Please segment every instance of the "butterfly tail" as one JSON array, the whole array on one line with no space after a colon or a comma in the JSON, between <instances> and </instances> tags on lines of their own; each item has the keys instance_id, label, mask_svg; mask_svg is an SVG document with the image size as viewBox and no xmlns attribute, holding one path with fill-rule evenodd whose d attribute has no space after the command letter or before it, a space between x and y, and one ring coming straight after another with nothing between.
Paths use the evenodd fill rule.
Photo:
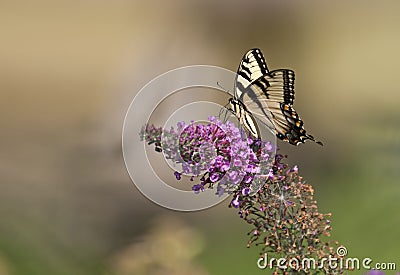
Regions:
<instances>
[{"instance_id":1,"label":"butterfly tail","mask_svg":"<svg viewBox=\"0 0 400 275\"><path fill-rule=\"evenodd\" d=\"M306 138L302 139L305 140L307 139L313 141L319 145L323 146L323 143L321 141L317 140L311 135L306 135Z\"/></svg>"},{"instance_id":2,"label":"butterfly tail","mask_svg":"<svg viewBox=\"0 0 400 275\"><path fill-rule=\"evenodd\" d=\"M289 129L284 136L283 134L278 135L279 138L285 141L287 141L291 144L295 145L299 145L300 143L304 143L307 139L315 142L323 147L323 142L317 140L311 135L306 133L306 130L304 129L303 122L295 110L290 105L286 104L281 104L281 110L285 117L286 122L290 125Z\"/></svg>"}]
</instances>

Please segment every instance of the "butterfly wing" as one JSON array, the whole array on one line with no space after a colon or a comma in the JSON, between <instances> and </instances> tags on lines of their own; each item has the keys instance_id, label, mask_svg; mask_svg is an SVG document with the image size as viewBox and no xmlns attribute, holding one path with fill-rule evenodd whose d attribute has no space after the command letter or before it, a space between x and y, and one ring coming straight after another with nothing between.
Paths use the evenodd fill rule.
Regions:
<instances>
[{"instance_id":1,"label":"butterfly wing","mask_svg":"<svg viewBox=\"0 0 400 275\"><path fill-rule=\"evenodd\" d=\"M290 144L297 145L304 142L308 139L316 142L322 146L322 143L315 140L313 136L306 133L303 122L298 114L292 106L294 98L293 82L291 81L283 81L285 73L282 73L286 70L279 70L278 74L266 75L256 81L245 90L243 94L243 105L262 123L267 127L275 132L276 136L282 140L289 142ZM265 85L265 81L271 84L269 86ZM276 76L280 80L273 80ZM294 82L294 73L290 70L293 74L293 80Z\"/></svg>"},{"instance_id":2,"label":"butterfly wing","mask_svg":"<svg viewBox=\"0 0 400 275\"><path fill-rule=\"evenodd\" d=\"M232 97L229 101L231 110L236 116L239 120L240 124L244 126L244 128L248 131L250 135L257 139L260 137L260 134L258 126L254 118L253 114L249 112L242 102L233 98Z\"/></svg>"},{"instance_id":3,"label":"butterfly wing","mask_svg":"<svg viewBox=\"0 0 400 275\"><path fill-rule=\"evenodd\" d=\"M242 100L242 94L245 89L251 85L251 83L268 73L268 69L262 52L258 49L251 49L244 55L239 65L235 81L234 94L236 99Z\"/></svg>"},{"instance_id":4,"label":"butterfly wing","mask_svg":"<svg viewBox=\"0 0 400 275\"><path fill-rule=\"evenodd\" d=\"M295 75L294 71L285 69L271 71L269 74L263 76L253 83L255 87L261 90L258 92L265 94L266 97L271 100L275 100L289 105L292 105L294 101L294 85Z\"/></svg>"},{"instance_id":5,"label":"butterfly wing","mask_svg":"<svg viewBox=\"0 0 400 275\"><path fill-rule=\"evenodd\" d=\"M235 81L234 93L235 99L241 103L240 108L244 111L235 113L239 119L254 137L258 138L260 134L255 135L250 131L251 127L245 123L244 115L248 113L252 114L249 118L250 124L256 124L253 117L257 117L260 122L270 129L274 131L277 137L292 144L297 145L304 142L308 139L316 142L322 146L322 143L315 140L313 136L307 134L303 126L303 122L292 106L294 101L294 84L295 76L294 71L285 69L276 70L269 72L264 58L262 52L258 49L250 49L243 57L238 69Z\"/></svg>"},{"instance_id":6,"label":"butterfly wing","mask_svg":"<svg viewBox=\"0 0 400 275\"><path fill-rule=\"evenodd\" d=\"M238 69L235 81L235 98L243 101L243 93L252 84L258 85L261 90L264 91L269 87L269 98L278 100L287 104L293 104L294 98L294 71L290 70L276 70L269 72L266 63L265 59L262 53L259 49L251 49L243 57Z\"/></svg>"}]
</instances>

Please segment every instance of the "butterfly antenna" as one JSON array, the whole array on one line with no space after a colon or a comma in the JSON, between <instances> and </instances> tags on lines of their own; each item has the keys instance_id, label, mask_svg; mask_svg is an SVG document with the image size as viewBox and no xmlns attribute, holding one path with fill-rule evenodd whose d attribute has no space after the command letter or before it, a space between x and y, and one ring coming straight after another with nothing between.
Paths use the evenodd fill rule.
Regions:
<instances>
[{"instance_id":1,"label":"butterfly antenna","mask_svg":"<svg viewBox=\"0 0 400 275\"><path fill-rule=\"evenodd\" d=\"M222 90L226 91L224 87L221 86L217 80L217 86L221 88Z\"/></svg>"},{"instance_id":2,"label":"butterfly antenna","mask_svg":"<svg viewBox=\"0 0 400 275\"><path fill-rule=\"evenodd\" d=\"M322 146L323 146L323 143L322 142L315 139L312 135L309 135L307 136L308 138L309 139Z\"/></svg>"},{"instance_id":3,"label":"butterfly antenna","mask_svg":"<svg viewBox=\"0 0 400 275\"><path fill-rule=\"evenodd\" d=\"M224 113L225 111L223 122L226 122L226 120L228 109L227 107L229 103L228 103L222 107L219 112L219 116L217 116L221 119L223 111Z\"/></svg>"},{"instance_id":4,"label":"butterfly antenna","mask_svg":"<svg viewBox=\"0 0 400 275\"><path fill-rule=\"evenodd\" d=\"M224 107L225 111L224 118L224 124L227 120L229 109L227 107L228 104L227 103Z\"/></svg>"},{"instance_id":5,"label":"butterfly antenna","mask_svg":"<svg viewBox=\"0 0 400 275\"><path fill-rule=\"evenodd\" d=\"M217 80L217 86L227 93L230 94L230 91L221 85L220 84Z\"/></svg>"}]
</instances>

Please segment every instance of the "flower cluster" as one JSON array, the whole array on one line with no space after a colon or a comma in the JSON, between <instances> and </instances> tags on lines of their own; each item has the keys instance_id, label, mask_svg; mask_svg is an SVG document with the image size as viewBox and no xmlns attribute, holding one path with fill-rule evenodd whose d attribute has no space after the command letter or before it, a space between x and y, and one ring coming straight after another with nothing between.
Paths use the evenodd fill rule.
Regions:
<instances>
[{"instance_id":1,"label":"flower cluster","mask_svg":"<svg viewBox=\"0 0 400 275\"><path fill-rule=\"evenodd\" d=\"M160 128L152 126L147 126L141 130L141 138L145 140L150 144L154 143L158 152L164 152L166 158L182 166L181 172L175 171L175 177L179 180L182 174L190 175L192 180L194 176L201 175L200 182L191 188L196 192L203 191L207 188L213 187L217 182L217 194L221 196L225 193L231 193L239 189L244 194L256 193L260 184L259 175L270 173L270 169L266 169L272 163L274 152L273 146L268 142L264 142L250 138L245 138L242 132L231 122L223 123L214 117L209 117L209 124L194 124L193 122L187 125L183 122L178 123L178 128L176 132L173 127L168 131L164 131Z\"/></svg>"},{"instance_id":2,"label":"flower cluster","mask_svg":"<svg viewBox=\"0 0 400 275\"><path fill-rule=\"evenodd\" d=\"M154 143L157 151L164 152L166 158L182 165L182 172L175 171L175 176L179 180L182 174L188 174L193 176L201 176L200 183L193 185L192 189L196 192L203 191L207 188L213 188L215 183L218 196L224 193L233 194L230 206L239 210L240 217L253 227L249 234L248 248L252 245L262 246L261 255L268 253L288 259L297 259L312 258L318 261L330 257L338 257L335 248L339 244L329 240L331 228L330 221L330 214L319 213L312 186L306 183L298 173L298 166L290 167L283 162L284 156L280 154L275 154L276 149L271 143L246 137L243 133L230 122L224 123L211 116L208 124L189 124L179 123L177 132L172 127L169 132L153 126L144 127L140 136L150 144ZM311 272L302 266L293 266L288 269L281 269L277 268L274 274L303 274ZM315 273L339 274L343 272L325 265L321 266L317 263Z\"/></svg>"}]
</instances>

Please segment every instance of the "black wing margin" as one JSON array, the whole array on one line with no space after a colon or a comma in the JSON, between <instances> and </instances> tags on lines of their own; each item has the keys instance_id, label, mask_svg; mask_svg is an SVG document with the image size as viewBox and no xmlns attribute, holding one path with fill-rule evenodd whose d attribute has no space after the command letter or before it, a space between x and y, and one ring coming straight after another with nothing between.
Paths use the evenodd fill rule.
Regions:
<instances>
[{"instance_id":1,"label":"black wing margin","mask_svg":"<svg viewBox=\"0 0 400 275\"><path fill-rule=\"evenodd\" d=\"M324 145L321 141L317 141L312 135L306 134L306 131L303 126L303 122L297 113L292 106L287 104L281 103L280 106L280 110L284 116L284 121L282 118L275 120L281 130L280 131L276 130L277 137L284 141L288 141L290 144L297 145L301 143L304 143L306 139L313 141L322 146ZM275 116L273 112L271 116Z\"/></svg>"}]
</instances>

